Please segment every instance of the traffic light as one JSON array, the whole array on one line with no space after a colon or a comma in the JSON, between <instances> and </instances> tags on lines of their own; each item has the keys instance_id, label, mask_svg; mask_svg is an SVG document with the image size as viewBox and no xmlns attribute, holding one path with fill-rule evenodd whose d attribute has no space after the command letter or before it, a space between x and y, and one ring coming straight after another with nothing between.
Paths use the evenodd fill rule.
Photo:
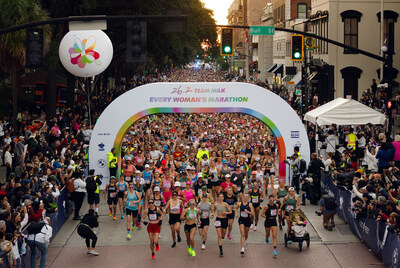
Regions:
<instances>
[{"instance_id":1,"label":"traffic light","mask_svg":"<svg viewBox=\"0 0 400 268\"><path fill-rule=\"evenodd\" d=\"M146 59L147 34L147 21L128 21L127 24L127 62L144 62Z\"/></svg>"},{"instance_id":2,"label":"traffic light","mask_svg":"<svg viewBox=\"0 0 400 268\"><path fill-rule=\"evenodd\" d=\"M43 29L27 29L26 36L26 67L31 68L37 68L42 63L43 57Z\"/></svg>"},{"instance_id":3,"label":"traffic light","mask_svg":"<svg viewBox=\"0 0 400 268\"><path fill-rule=\"evenodd\" d=\"M224 56L230 56L234 55L234 43L233 28L222 28L221 39L221 55Z\"/></svg>"},{"instance_id":4,"label":"traffic light","mask_svg":"<svg viewBox=\"0 0 400 268\"><path fill-rule=\"evenodd\" d=\"M303 59L303 35L292 35L291 38L291 60L294 61L302 61Z\"/></svg>"}]
</instances>

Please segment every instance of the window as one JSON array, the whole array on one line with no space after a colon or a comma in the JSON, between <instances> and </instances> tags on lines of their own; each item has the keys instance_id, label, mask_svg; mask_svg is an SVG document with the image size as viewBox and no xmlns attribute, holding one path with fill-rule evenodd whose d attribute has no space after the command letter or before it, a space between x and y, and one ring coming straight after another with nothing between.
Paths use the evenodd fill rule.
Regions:
<instances>
[{"instance_id":1,"label":"window","mask_svg":"<svg viewBox=\"0 0 400 268\"><path fill-rule=\"evenodd\" d=\"M362 15L363 14L359 12L354 10L348 10L341 13L342 20L344 24L344 44L356 48L358 48L358 24L360 21ZM353 51L345 48L344 53L348 54L353 53L357 53Z\"/></svg>"},{"instance_id":2,"label":"window","mask_svg":"<svg viewBox=\"0 0 400 268\"><path fill-rule=\"evenodd\" d=\"M389 23L393 23L394 26L397 21L397 19L399 14L396 12L389 10L385 10L383 16L384 14L384 30L383 34L384 36L384 40L383 40L386 45L388 45L389 35ZM381 13L379 12L377 14L379 24L381 21Z\"/></svg>"},{"instance_id":3,"label":"window","mask_svg":"<svg viewBox=\"0 0 400 268\"><path fill-rule=\"evenodd\" d=\"M307 17L307 4L303 3L299 3L297 6L297 18L302 19L306 19Z\"/></svg>"},{"instance_id":4,"label":"window","mask_svg":"<svg viewBox=\"0 0 400 268\"><path fill-rule=\"evenodd\" d=\"M358 100L358 81L360 78L362 71L362 70L356 67L347 67L340 70L341 72L344 83L344 91L343 93L345 99L347 96L351 96L352 99Z\"/></svg>"}]
</instances>

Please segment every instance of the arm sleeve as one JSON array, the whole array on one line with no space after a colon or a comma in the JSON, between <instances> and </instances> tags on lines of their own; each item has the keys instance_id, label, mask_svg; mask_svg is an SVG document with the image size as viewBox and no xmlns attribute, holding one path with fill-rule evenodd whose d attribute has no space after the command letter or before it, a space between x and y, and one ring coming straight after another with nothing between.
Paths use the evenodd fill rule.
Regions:
<instances>
[{"instance_id":1,"label":"arm sleeve","mask_svg":"<svg viewBox=\"0 0 400 268\"><path fill-rule=\"evenodd\" d=\"M24 229L25 226L27 225L29 217L28 218L28 213L26 213L23 220L21 222L21 228L20 226L21 230Z\"/></svg>"},{"instance_id":2,"label":"arm sleeve","mask_svg":"<svg viewBox=\"0 0 400 268\"><path fill-rule=\"evenodd\" d=\"M361 199L363 203L365 203L363 197L363 195L358 191L357 186L359 184L355 183L357 184L354 184L352 189L354 194Z\"/></svg>"},{"instance_id":3,"label":"arm sleeve","mask_svg":"<svg viewBox=\"0 0 400 268\"><path fill-rule=\"evenodd\" d=\"M47 229L45 236L45 242L47 246L50 241L50 239L52 236L52 227L48 225L44 226L48 228Z\"/></svg>"}]
</instances>

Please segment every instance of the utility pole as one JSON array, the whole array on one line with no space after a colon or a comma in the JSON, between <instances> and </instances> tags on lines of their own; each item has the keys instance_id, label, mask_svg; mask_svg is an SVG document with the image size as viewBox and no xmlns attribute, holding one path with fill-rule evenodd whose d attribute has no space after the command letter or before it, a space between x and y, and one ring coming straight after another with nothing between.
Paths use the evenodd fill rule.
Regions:
<instances>
[{"instance_id":1,"label":"utility pole","mask_svg":"<svg viewBox=\"0 0 400 268\"><path fill-rule=\"evenodd\" d=\"M303 43L303 55L304 55L302 64L301 68L302 84L301 89L302 87L302 104L301 115L303 116L308 110L308 88L306 84L307 84L307 52L305 43Z\"/></svg>"}]
</instances>

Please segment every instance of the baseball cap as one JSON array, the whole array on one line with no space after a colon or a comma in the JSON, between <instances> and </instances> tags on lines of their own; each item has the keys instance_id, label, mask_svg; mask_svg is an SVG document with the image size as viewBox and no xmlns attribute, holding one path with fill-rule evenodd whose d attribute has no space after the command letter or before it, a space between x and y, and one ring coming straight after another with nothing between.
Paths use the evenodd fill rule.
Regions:
<instances>
[{"instance_id":1,"label":"baseball cap","mask_svg":"<svg viewBox=\"0 0 400 268\"><path fill-rule=\"evenodd\" d=\"M159 193L160 189L159 186L155 186L154 188L154 192L158 191Z\"/></svg>"},{"instance_id":2,"label":"baseball cap","mask_svg":"<svg viewBox=\"0 0 400 268\"><path fill-rule=\"evenodd\" d=\"M227 162L224 158L222 161L223 164L226 164Z\"/></svg>"},{"instance_id":3,"label":"baseball cap","mask_svg":"<svg viewBox=\"0 0 400 268\"><path fill-rule=\"evenodd\" d=\"M138 170L137 169L135 173L137 174L142 173Z\"/></svg>"},{"instance_id":4,"label":"baseball cap","mask_svg":"<svg viewBox=\"0 0 400 268\"><path fill-rule=\"evenodd\" d=\"M207 191L207 186L205 185L203 185L201 189L204 191Z\"/></svg>"},{"instance_id":5,"label":"baseball cap","mask_svg":"<svg viewBox=\"0 0 400 268\"><path fill-rule=\"evenodd\" d=\"M242 167L241 166L237 164L235 167L238 168Z\"/></svg>"},{"instance_id":6,"label":"baseball cap","mask_svg":"<svg viewBox=\"0 0 400 268\"><path fill-rule=\"evenodd\" d=\"M232 176L230 174L226 174L225 177L226 178L230 178Z\"/></svg>"},{"instance_id":7,"label":"baseball cap","mask_svg":"<svg viewBox=\"0 0 400 268\"><path fill-rule=\"evenodd\" d=\"M295 191L295 188L293 187L289 187L288 191Z\"/></svg>"},{"instance_id":8,"label":"baseball cap","mask_svg":"<svg viewBox=\"0 0 400 268\"><path fill-rule=\"evenodd\" d=\"M252 171L251 174L254 175L252 174L257 174L256 171Z\"/></svg>"},{"instance_id":9,"label":"baseball cap","mask_svg":"<svg viewBox=\"0 0 400 268\"><path fill-rule=\"evenodd\" d=\"M198 178L202 178L202 176L203 178L202 173L198 173L197 177L198 175Z\"/></svg>"},{"instance_id":10,"label":"baseball cap","mask_svg":"<svg viewBox=\"0 0 400 268\"><path fill-rule=\"evenodd\" d=\"M179 181L178 181L176 182L175 182L174 186L176 187L180 187L181 185Z\"/></svg>"},{"instance_id":11,"label":"baseball cap","mask_svg":"<svg viewBox=\"0 0 400 268\"><path fill-rule=\"evenodd\" d=\"M150 167L147 163L145 166L145 168L149 168Z\"/></svg>"}]
</instances>

